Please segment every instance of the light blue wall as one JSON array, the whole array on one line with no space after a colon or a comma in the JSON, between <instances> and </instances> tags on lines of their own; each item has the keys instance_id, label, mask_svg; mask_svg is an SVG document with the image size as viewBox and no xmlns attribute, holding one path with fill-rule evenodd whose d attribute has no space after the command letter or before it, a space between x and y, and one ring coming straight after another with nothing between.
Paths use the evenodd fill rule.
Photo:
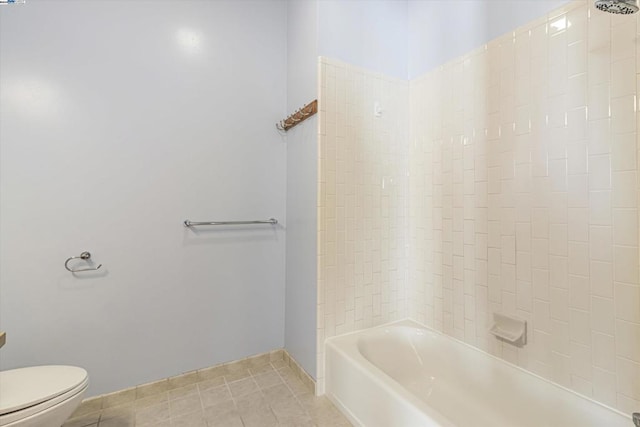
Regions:
<instances>
[{"instance_id":1,"label":"light blue wall","mask_svg":"<svg viewBox=\"0 0 640 427\"><path fill-rule=\"evenodd\" d=\"M30 0L23 4L0 6L0 327L9 338L0 355L0 369L43 364L70 364L87 368L91 381L89 395L104 393L283 347L284 343L285 281L285 231L282 227L210 228L186 229L181 221L276 218L286 224L286 144L274 126L286 107L286 1L277 1L66 1ZM64 269L65 258L90 250L94 262L104 264L99 272L73 275Z\"/></svg>"},{"instance_id":2,"label":"light blue wall","mask_svg":"<svg viewBox=\"0 0 640 427\"><path fill-rule=\"evenodd\" d=\"M316 369L317 251L317 198L318 124L316 115L288 131L286 135L287 147L287 205L285 320L285 347L292 357L311 375L315 377ZM318 73L317 68L317 1L288 1L287 8L288 21L287 26L287 113L292 112L318 97L317 88Z\"/></svg>"},{"instance_id":3,"label":"light blue wall","mask_svg":"<svg viewBox=\"0 0 640 427\"><path fill-rule=\"evenodd\" d=\"M291 112L318 97L318 55L336 58L366 68L403 78L407 76L407 1L291 0L287 4L287 42L287 111ZM285 348L308 373L315 378L316 374L317 286L317 197L318 125L316 116L287 132L287 221L285 319Z\"/></svg>"},{"instance_id":4,"label":"light blue wall","mask_svg":"<svg viewBox=\"0 0 640 427\"><path fill-rule=\"evenodd\" d=\"M407 2L403 0L319 0L318 5L318 28L319 32L318 51L319 55L336 59L371 70L378 71L388 75L400 78L407 78L408 32Z\"/></svg>"},{"instance_id":5,"label":"light blue wall","mask_svg":"<svg viewBox=\"0 0 640 427\"><path fill-rule=\"evenodd\" d=\"M292 3L316 4L317 10L317 54L336 59L395 77L410 79L422 74L495 38L570 2L565 0L293 0Z\"/></svg>"},{"instance_id":6,"label":"light blue wall","mask_svg":"<svg viewBox=\"0 0 640 427\"><path fill-rule=\"evenodd\" d=\"M30 1L23 5L0 9L2 86L2 207L0 241L1 323L11 339L3 349L3 368L40 363L69 363L87 367L92 374L92 394L105 392L284 346L311 375L315 375L316 333L316 247L317 117L303 123L282 137L274 130L274 122L317 96L317 56L322 55L397 77L414 77L566 2L553 0L475 1L292 0L288 1L232 1L130 2L125 9L109 1L65 2ZM182 219L239 219L265 216L281 218L286 227L286 268L283 230L226 231L223 235L204 230L196 234L181 226ZM62 268L63 259L89 249L107 274L75 279ZM118 343L119 374L114 377L112 343ZM240 126L248 105L253 105L252 119ZM148 331L163 330L162 340Z\"/></svg>"},{"instance_id":7,"label":"light blue wall","mask_svg":"<svg viewBox=\"0 0 640 427\"><path fill-rule=\"evenodd\" d=\"M567 3L567 0L485 0L481 1L461 0L408 0L408 77L412 79L495 38L539 17Z\"/></svg>"}]
</instances>

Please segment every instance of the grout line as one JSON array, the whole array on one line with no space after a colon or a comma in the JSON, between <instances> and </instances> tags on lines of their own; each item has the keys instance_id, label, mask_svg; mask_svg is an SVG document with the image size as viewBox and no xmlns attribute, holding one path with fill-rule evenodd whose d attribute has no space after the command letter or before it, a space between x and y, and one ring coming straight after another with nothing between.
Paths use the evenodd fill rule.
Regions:
<instances>
[{"instance_id":1,"label":"grout line","mask_svg":"<svg viewBox=\"0 0 640 427\"><path fill-rule=\"evenodd\" d=\"M204 410L205 410L201 394L201 391L199 385L202 382L196 382L195 384L197 392L200 402L200 407L202 414L202 418L205 423L205 425L208 425L208 423L205 419L204 421Z\"/></svg>"}]
</instances>

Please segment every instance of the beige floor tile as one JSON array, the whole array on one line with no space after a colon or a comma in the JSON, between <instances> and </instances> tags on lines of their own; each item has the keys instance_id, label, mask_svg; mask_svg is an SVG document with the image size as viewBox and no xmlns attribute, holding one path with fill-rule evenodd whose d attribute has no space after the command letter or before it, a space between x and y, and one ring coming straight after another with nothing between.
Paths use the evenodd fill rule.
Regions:
<instances>
[{"instance_id":1,"label":"beige floor tile","mask_svg":"<svg viewBox=\"0 0 640 427\"><path fill-rule=\"evenodd\" d=\"M284 378L282 379L293 378L297 378L293 370L287 365L285 366L277 369L277 372Z\"/></svg>"},{"instance_id":2,"label":"beige floor tile","mask_svg":"<svg viewBox=\"0 0 640 427\"><path fill-rule=\"evenodd\" d=\"M64 427L79 427L92 426L96 424L99 420L100 416L100 411L88 414L82 415L72 418L65 422Z\"/></svg>"},{"instance_id":3,"label":"beige floor tile","mask_svg":"<svg viewBox=\"0 0 640 427\"><path fill-rule=\"evenodd\" d=\"M334 424L342 426L347 426L351 425L349 422L335 406L324 396L317 397L309 393L296 396L296 397L306 411L318 425L326 426L328 427Z\"/></svg>"},{"instance_id":4,"label":"beige floor tile","mask_svg":"<svg viewBox=\"0 0 640 427\"><path fill-rule=\"evenodd\" d=\"M169 401L170 411L172 418L198 411L202 411L202 406L199 395L195 394L196 395L190 395L184 398Z\"/></svg>"},{"instance_id":5,"label":"beige floor tile","mask_svg":"<svg viewBox=\"0 0 640 427\"><path fill-rule=\"evenodd\" d=\"M142 409L151 406L159 404L159 403L168 402L168 392L161 392L144 397L136 400L134 403L136 410Z\"/></svg>"},{"instance_id":6,"label":"beige floor tile","mask_svg":"<svg viewBox=\"0 0 640 427\"><path fill-rule=\"evenodd\" d=\"M238 415L231 415L227 416L210 420L207 421L207 427L244 427L241 417Z\"/></svg>"},{"instance_id":7,"label":"beige floor tile","mask_svg":"<svg viewBox=\"0 0 640 427\"><path fill-rule=\"evenodd\" d=\"M277 385L263 389L262 391L265 397L268 402L273 402L283 400L292 399L294 396L290 389L283 383Z\"/></svg>"},{"instance_id":8,"label":"beige floor tile","mask_svg":"<svg viewBox=\"0 0 640 427\"><path fill-rule=\"evenodd\" d=\"M351 425L326 397L315 397L283 360L270 360L265 354L257 358L253 358L211 369L195 371L176 377L88 400L76 411L78 415L68 421L63 427L268 427L338 427Z\"/></svg>"},{"instance_id":9,"label":"beige floor tile","mask_svg":"<svg viewBox=\"0 0 640 427\"><path fill-rule=\"evenodd\" d=\"M278 427L314 427L317 425L310 416L306 415L301 415L303 416L281 417L277 416L278 422L279 422Z\"/></svg>"},{"instance_id":10,"label":"beige floor tile","mask_svg":"<svg viewBox=\"0 0 640 427\"><path fill-rule=\"evenodd\" d=\"M200 391L200 398L202 402L202 406L206 408L206 407L213 406L222 402L230 400L232 397L231 393L226 385L220 386L203 390Z\"/></svg>"},{"instance_id":11,"label":"beige floor tile","mask_svg":"<svg viewBox=\"0 0 640 427\"><path fill-rule=\"evenodd\" d=\"M228 383L229 390L234 398L243 396L248 394L259 390L258 386L254 380L252 376L235 382Z\"/></svg>"},{"instance_id":12,"label":"beige floor tile","mask_svg":"<svg viewBox=\"0 0 640 427\"><path fill-rule=\"evenodd\" d=\"M331 419L314 420L315 424L319 427L352 427L352 425L346 418L342 417L339 417Z\"/></svg>"},{"instance_id":13,"label":"beige floor tile","mask_svg":"<svg viewBox=\"0 0 640 427\"><path fill-rule=\"evenodd\" d=\"M243 427L242 421L233 401L227 401L204 409L204 416L207 423L208 427Z\"/></svg>"},{"instance_id":14,"label":"beige floor tile","mask_svg":"<svg viewBox=\"0 0 640 427\"><path fill-rule=\"evenodd\" d=\"M239 413L234 402L231 400L223 402L204 408L203 412L206 420L212 420L224 418L228 416L235 416L239 417Z\"/></svg>"},{"instance_id":15,"label":"beige floor tile","mask_svg":"<svg viewBox=\"0 0 640 427\"><path fill-rule=\"evenodd\" d=\"M169 421L167 418L167 420L156 422L158 423L150 424L145 424L141 426L145 427L171 427L170 419ZM141 427L140 425L136 423L135 427Z\"/></svg>"},{"instance_id":16,"label":"beige floor tile","mask_svg":"<svg viewBox=\"0 0 640 427\"><path fill-rule=\"evenodd\" d=\"M273 386L283 383L283 381L279 374L276 371L272 370L271 371L256 375L253 377L256 382L261 389L267 388Z\"/></svg>"},{"instance_id":17,"label":"beige floor tile","mask_svg":"<svg viewBox=\"0 0 640 427\"><path fill-rule=\"evenodd\" d=\"M101 419L100 424L99 422L98 427L135 427L135 420L132 416L130 417L125 417L123 418L117 417L104 420Z\"/></svg>"},{"instance_id":18,"label":"beige floor tile","mask_svg":"<svg viewBox=\"0 0 640 427\"><path fill-rule=\"evenodd\" d=\"M248 411L241 412L242 421L245 427L274 427L278 425L278 422L275 416L270 409L266 408L260 408Z\"/></svg>"},{"instance_id":19,"label":"beige floor tile","mask_svg":"<svg viewBox=\"0 0 640 427\"><path fill-rule=\"evenodd\" d=\"M237 408L240 412L248 411L261 408L269 408L268 402L264 398L262 393L258 391L241 397L234 400Z\"/></svg>"},{"instance_id":20,"label":"beige floor tile","mask_svg":"<svg viewBox=\"0 0 640 427\"><path fill-rule=\"evenodd\" d=\"M308 411L312 418L317 424L329 426L334 425L351 425L342 414L333 406L313 411Z\"/></svg>"},{"instance_id":21,"label":"beige floor tile","mask_svg":"<svg viewBox=\"0 0 640 427\"><path fill-rule=\"evenodd\" d=\"M183 398L190 396L197 395L198 393L198 388L196 384L193 384L171 390L169 390L168 395L169 400L173 400Z\"/></svg>"},{"instance_id":22,"label":"beige floor tile","mask_svg":"<svg viewBox=\"0 0 640 427\"><path fill-rule=\"evenodd\" d=\"M140 409L136 411L135 418L136 426L147 425L154 425L159 424L164 421L168 421L170 416L169 402L165 401Z\"/></svg>"},{"instance_id":23,"label":"beige floor tile","mask_svg":"<svg viewBox=\"0 0 640 427\"><path fill-rule=\"evenodd\" d=\"M202 411L198 411L192 413L183 415L176 417L172 416L171 421L171 427L207 427L207 424L205 420L204 415Z\"/></svg>"},{"instance_id":24,"label":"beige floor tile","mask_svg":"<svg viewBox=\"0 0 640 427\"><path fill-rule=\"evenodd\" d=\"M201 392L202 391L211 388L217 387L226 384L224 377L219 377L207 380L197 383L197 386Z\"/></svg>"},{"instance_id":25,"label":"beige floor tile","mask_svg":"<svg viewBox=\"0 0 640 427\"><path fill-rule=\"evenodd\" d=\"M320 396L318 397L310 393L304 393L295 396L307 411L318 410L330 408L335 408L329 399L324 396Z\"/></svg>"},{"instance_id":26,"label":"beige floor tile","mask_svg":"<svg viewBox=\"0 0 640 427\"><path fill-rule=\"evenodd\" d=\"M293 397L289 399L284 399L269 403L273 412L278 419L283 418L288 418L307 415L307 411L302 407L302 405Z\"/></svg>"}]
</instances>

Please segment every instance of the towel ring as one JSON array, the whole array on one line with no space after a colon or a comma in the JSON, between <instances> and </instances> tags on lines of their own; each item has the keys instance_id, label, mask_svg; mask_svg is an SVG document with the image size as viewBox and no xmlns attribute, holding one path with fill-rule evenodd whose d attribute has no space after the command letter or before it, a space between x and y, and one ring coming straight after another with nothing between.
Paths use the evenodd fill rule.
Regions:
<instances>
[{"instance_id":1,"label":"towel ring","mask_svg":"<svg viewBox=\"0 0 640 427\"><path fill-rule=\"evenodd\" d=\"M89 252L85 251L78 256L73 256L69 258L65 261L64 266L67 270L73 273L87 271L93 271L97 270L101 268L102 264L100 264L96 267L77 269L71 269L68 265L68 263L72 260L76 259L89 260L91 259L91 255Z\"/></svg>"}]
</instances>

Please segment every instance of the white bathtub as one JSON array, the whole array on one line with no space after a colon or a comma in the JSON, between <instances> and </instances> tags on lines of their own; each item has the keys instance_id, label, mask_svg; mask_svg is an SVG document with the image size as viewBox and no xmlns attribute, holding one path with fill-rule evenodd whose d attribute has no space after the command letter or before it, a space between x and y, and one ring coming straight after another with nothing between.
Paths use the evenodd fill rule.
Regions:
<instances>
[{"instance_id":1,"label":"white bathtub","mask_svg":"<svg viewBox=\"0 0 640 427\"><path fill-rule=\"evenodd\" d=\"M449 337L410 321L402 321L375 328L328 339L326 345L326 394L354 424L369 427L439 426L506 427L524 426L539 427L547 426L564 427L633 427L631 418L563 388Z\"/></svg>"}]
</instances>

